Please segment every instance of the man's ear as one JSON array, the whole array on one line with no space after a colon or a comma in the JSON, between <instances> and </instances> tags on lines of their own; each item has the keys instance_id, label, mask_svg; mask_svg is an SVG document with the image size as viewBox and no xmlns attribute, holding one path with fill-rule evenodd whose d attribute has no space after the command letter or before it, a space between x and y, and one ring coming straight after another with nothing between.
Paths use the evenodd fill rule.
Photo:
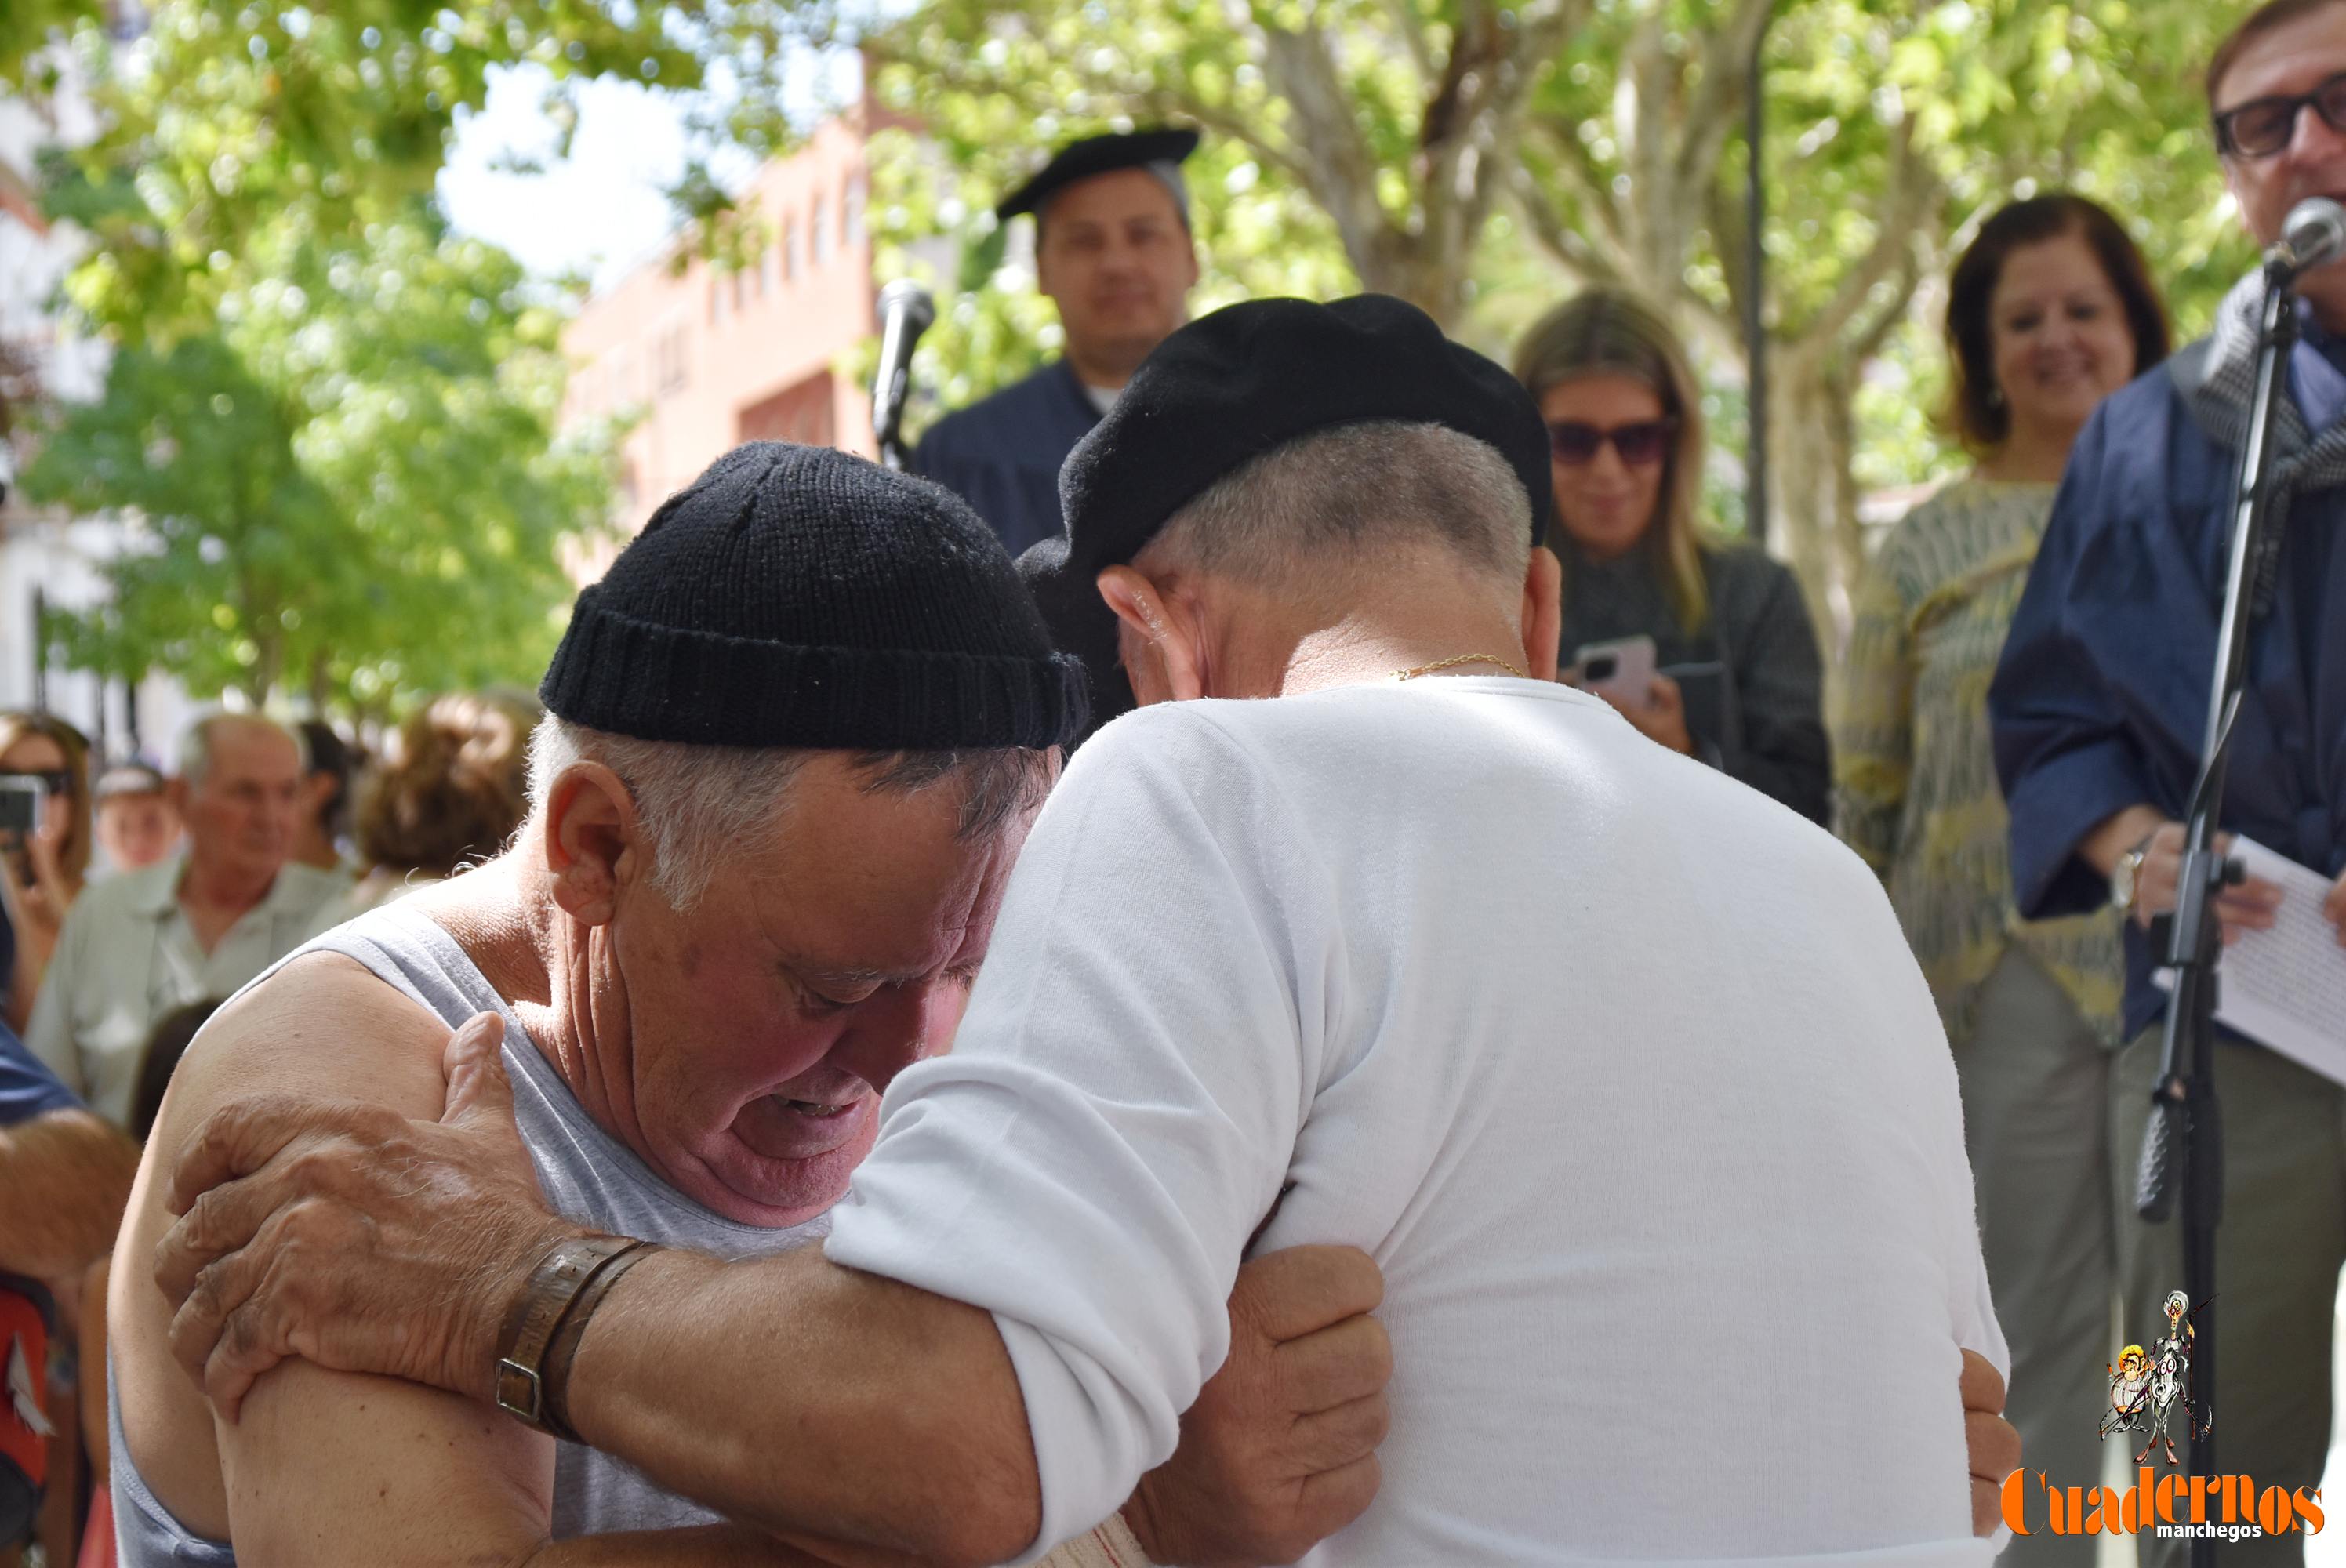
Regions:
<instances>
[{"instance_id":1,"label":"man's ear","mask_svg":"<svg viewBox=\"0 0 2346 1568\"><path fill-rule=\"evenodd\" d=\"M1543 545L1532 548L1526 568L1522 616L1524 644L1527 670L1535 679L1553 680L1558 677L1561 631L1561 564L1558 555Z\"/></svg>"},{"instance_id":2,"label":"man's ear","mask_svg":"<svg viewBox=\"0 0 2346 1568\"><path fill-rule=\"evenodd\" d=\"M184 821L188 819L190 795L189 788L184 778L175 776L166 780L165 796L175 815Z\"/></svg>"},{"instance_id":3,"label":"man's ear","mask_svg":"<svg viewBox=\"0 0 2346 1568\"><path fill-rule=\"evenodd\" d=\"M582 761L563 771L549 792L544 829L546 852L555 901L566 912L587 926L607 924L614 918L618 888L639 872L644 863L635 804L624 783L607 766Z\"/></svg>"},{"instance_id":4,"label":"man's ear","mask_svg":"<svg viewBox=\"0 0 2346 1568\"><path fill-rule=\"evenodd\" d=\"M1205 696L1200 651L1193 630L1171 612L1155 583L1130 566L1117 565L1105 568L1096 578L1097 589L1120 623L1119 648L1137 703L1144 707L1159 701L1192 699Z\"/></svg>"}]
</instances>

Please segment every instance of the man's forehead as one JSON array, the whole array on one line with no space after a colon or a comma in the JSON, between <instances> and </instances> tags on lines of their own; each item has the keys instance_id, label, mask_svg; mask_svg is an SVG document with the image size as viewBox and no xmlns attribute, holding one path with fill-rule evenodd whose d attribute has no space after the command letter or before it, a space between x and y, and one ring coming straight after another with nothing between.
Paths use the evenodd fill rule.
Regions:
<instances>
[{"instance_id":1,"label":"man's forehead","mask_svg":"<svg viewBox=\"0 0 2346 1568\"><path fill-rule=\"evenodd\" d=\"M745 879L758 924L770 944L809 976L885 983L926 972L989 921L1016 843L1023 840L1023 818L1002 830L964 838L959 832L964 781L951 777L917 789L871 789L852 771L821 773L811 769L800 777L782 830L736 871Z\"/></svg>"},{"instance_id":2,"label":"man's forehead","mask_svg":"<svg viewBox=\"0 0 2346 1568\"><path fill-rule=\"evenodd\" d=\"M232 766L241 771L280 771L297 774L300 765L300 751L292 737L273 726L259 722L242 721L220 724L210 738L215 767Z\"/></svg>"},{"instance_id":3,"label":"man's forehead","mask_svg":"<svg viewBox=\"0 0 2346 1568\"><path fill-rule=\"evenodd\" d=\"M1162 179L1146 168L1129 168L1099 174L1076 182L1052 196L1044 208L1045 233L1054 228L1086 223L1118 223L1149 217L1178 224L1180 216L1173 196Z\"/></svg>"},{"instance_id":4,"label":"man's forehead","mask_svg":"<svg viewBox=\"0 0 2346 1568\"><path fill-rule=\"evenodd\" d=\"M2346 0L2341 0L2265 31L2244 43L2217 86L2216 107L2218 113L2259 97L2303 91L2331 76L2346 70Z\"/></svg>"}]
</instances>

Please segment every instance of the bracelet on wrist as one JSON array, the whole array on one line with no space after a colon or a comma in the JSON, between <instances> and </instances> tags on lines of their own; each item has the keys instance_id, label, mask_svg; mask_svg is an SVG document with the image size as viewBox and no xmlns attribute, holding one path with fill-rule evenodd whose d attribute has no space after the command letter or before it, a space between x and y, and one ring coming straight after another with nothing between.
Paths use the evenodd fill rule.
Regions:
<instances>
[{"instance_id":1,"label":"bracelet on wrist","mask_svg":"<svg viewBox=\"0 0 2346 1568\"><path fill-rule=\"evenodd\" d=\"M622 1237L566 1237L550 1249L534 1269L502 1337L495 1369L495 1401L499 1408L532 1428L566 1441L577 1441L562 1414L561 1386L585 1322L619 1275L654 1249L650 1243ZM557 1359L556 1349L568 1329L567 1350Z\"/></svg>"}]
</instances>

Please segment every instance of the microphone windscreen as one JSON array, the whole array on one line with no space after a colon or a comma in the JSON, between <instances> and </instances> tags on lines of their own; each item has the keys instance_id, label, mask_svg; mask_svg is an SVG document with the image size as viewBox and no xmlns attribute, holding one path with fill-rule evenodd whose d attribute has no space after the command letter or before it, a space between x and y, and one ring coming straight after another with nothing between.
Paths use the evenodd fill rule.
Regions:
<instances>
[{"instance_id":1,"label":"microphone windscreen","mask_svg":"<svg viewBox=\"0 0 2346 1568\"><path fill-rule=\"evenodd\" d=\"M2284 225L2282 243L2287 249L2294 270L2300 273L2328 265L2346 254L2346 208L2331 199L2316 197L2300 202L2291 209Z\"/></svg>"},{"instance_id":2,"label":"microphone windscreen","mask_svg":"<svg viewBox=\"0 0 2346 1568\"><path fill-rule=\"evenodd\" d=\"M879 313L884 321L892 312L901 311L906 322L917 335L934 321L934 302L928 290L918 284L907 280L896 280L884 286L879 295L877 304Z\"/></svg>"}]
</instances>

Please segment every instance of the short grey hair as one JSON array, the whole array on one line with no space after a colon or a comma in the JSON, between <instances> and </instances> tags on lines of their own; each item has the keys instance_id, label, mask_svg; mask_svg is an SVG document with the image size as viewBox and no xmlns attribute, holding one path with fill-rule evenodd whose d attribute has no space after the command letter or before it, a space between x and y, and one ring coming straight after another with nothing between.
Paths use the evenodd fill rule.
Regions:
<instances>
[{"instance_id":1,"label":"short grey hair","mask_svg":"<svg viewBox=\"0 0 2346 1568\"><path fill-rule=\"evenodd\" d=\"M1175 512L1141 555L1150 564L1179 564L1199 571L1278 582L1310 582L1419 542L1438 542L1471 568L1506 586L1519 586L1529 554L1532 528L1531 500L1511 464L1490 444L1443 425L1380 420L1335 427L1290 440L1226 474Z\"/></svg>"},{"instance_id":2,"label":"short grey hair","mask_svg":"<svg viewBox=\"0 0 2346 1568\"><path fill-rule=\"evenodd\" d=\"M579 762L593 761L611 769L629 791L652 856L649 884L673 908L684 911L698 902L722 860L763 853L780 837L790 811L790 786L800 769L821 752L808 748L758 748L643 739L600 731L549 715L533 732L527 759L530 818L542 812L556 779ZM866 793L910 795L949 784L961 791L956 836L966 842L984 839L1038 805L1052 782L1053 751L1013 748L851 752Z\"/></svg>"},{"instance_id":3,"label":"short grey hair","mask_svg":"<svg viewBox=\"0 0 2346 1568\"><path fill-rule=\"evenodd\" d=\"M183 728L175 750L178 777L189 790L199 789L208 775L216 746L217 733L223 727L239 724L256 725L278 731L294 746L299 771L305 779L311 770L310 748L299 729L283 725L265 715L214 709L200 714Z\"/></svg>"}]
</instances>

